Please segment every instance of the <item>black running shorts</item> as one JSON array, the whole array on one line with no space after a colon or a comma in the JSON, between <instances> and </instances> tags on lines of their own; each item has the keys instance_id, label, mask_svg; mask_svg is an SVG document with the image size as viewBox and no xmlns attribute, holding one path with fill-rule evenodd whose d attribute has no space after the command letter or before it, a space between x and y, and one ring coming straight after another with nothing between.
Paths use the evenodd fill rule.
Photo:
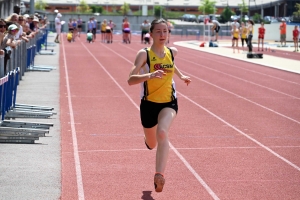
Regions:
<instances>
[{"instance_id":1,"label":"black running shorts","mask_svg":"<svg viewBox=\"0 0 300 200\"><path fill-rule=\"evenodd\" d=\"M174 109L176 112L177 114L178 110L178 106L177 99L173 100L173 101L165 103L156 103L145 100L141 100L140 109L140 115L142 126L145 128L151 128L158 124L158 116L161 110L168 107Z\"/></svg>"}]
</instances>

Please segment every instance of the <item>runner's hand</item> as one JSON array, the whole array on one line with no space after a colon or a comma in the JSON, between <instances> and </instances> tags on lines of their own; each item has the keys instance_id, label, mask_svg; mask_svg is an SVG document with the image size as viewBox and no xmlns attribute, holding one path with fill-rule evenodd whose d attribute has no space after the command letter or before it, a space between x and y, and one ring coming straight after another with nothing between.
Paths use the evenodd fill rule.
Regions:
<instances>
[{"instance_id":1,"label":"runner's hand","mask_svg":"<svg viewBox=\"0 0 300 200\"><path fill-rule=\"evenodd\" d=\"M153 74L152 72L150 76L151 80L153 78L163 78L161 77L167 74L162 70L158 70L154 71Z\"/></svg>"},{"instance_id":2,"label":"runner's hand","mask_svg":"<svg viewBox=\"0 0 300 200\"><path fill-rule=\"evenodd\" d=\"M190 77L188 76L183 76L185 75L181 76L181 78L180 79L184 81L187 85L188 86L191 81Z\"/></svg>"}]
</instances>

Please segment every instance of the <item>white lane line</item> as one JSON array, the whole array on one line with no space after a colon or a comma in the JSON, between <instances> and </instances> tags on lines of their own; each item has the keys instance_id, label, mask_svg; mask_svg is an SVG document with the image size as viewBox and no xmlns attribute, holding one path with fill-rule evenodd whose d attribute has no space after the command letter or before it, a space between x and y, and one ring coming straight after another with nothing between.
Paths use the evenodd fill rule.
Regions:
<instances>
[{"instance_id":1,"label":"white lane line","mask_svg":"<svg viewBox=\"0 0 300 200\"><path fill-rule=\"evenodd\" d=\"M283 92L273 89L269 87L258 84L251 81L246 80L232 75L215 69L208 67L192 61L186 59L180 58L180 55L179 58L180 59L193 64L199 66L201 66L203 68L210 69L208 70L214 71L218 73L224 74L225 75L239 80L250 84L255 85L259 87L267 89L280 94L296 99L300 100L300 98Z\"/></svg>"},{"instance_id":2,"label":"white lane line","mask_svg":"<svg viewBox=\"0 0 300 200\"><path fill-rule=\"evenodd\" d=\"M285 158L281 156L271 149L248 135L239 129L237 128L233 125L229 123L220 117L210 111L191 99L179 92L178 93L180 94L186 99L195 105L208 113L233 129L250 140L263 148L278 158L285 162L289 165L293 167L297 170L300 171L300 167L299 167L290 161Z\"/></svg>"},{"instance_id":3,"label":"white lane line","mask_svg":"<svg viewBox=\"0 0 300 200\"><path fill-rule=\"evenodd\" d=\"M199 80L219 89L235 96L239 98L249 102L260 107L269 111L278 115L282 117L290 120L298 124L300 124L300 121L297 120L285 115L278 112L274 110L262 105L251 100L237 94L226 89L209 82L200 78L189 73L184 71L185 70L180 70L183 72L187 75L189 75L189 76Z\"/></svg>"},{"instance_id":4,"label":"white lane line","mask_svg":"<svg viewBox=\"0 0 300 200\"><path fill-rule=\"evenodd\" d=\"M68 73L68 69L65 50L64 43L64 39L62 43L62 45L64 61L65 69L66 81L67 93L70 117L70 122L73 145L74 154L74 158L76 175L77 184L78 198L79 200L83 200L85 199L83 185L82 178L81 167L78 149L77 135L76 132L74 116L72 104L71 93L69 79Z\"/></svg>"},{"instance_id":5,"label":"white lane line","mask_svg":"<svg viewBox=\"0 0 300 200\"><path fill-rule=\"evenodd\" d=\"M180 159L186 166L195 177L200 183L207 191L211 196L214 200L219 200L218 196L212 191L212 190L204 181L196 172L191 166L185 159L176 149L170 142L170 145L173 150ZM133 104L139 111L139 107L133 100L126 92L122 87L106 69L97 59L89 50L83 43L82 44L86 50L94 59L108 75L115 83L126 96ZM100 45L108 49L124 59L128 62L132 64L134 64L133 63L121 55L105 46L105 45L102 44Z\"/></svg>"},{"instance_id":6,"label":"white lane line","mask_svg":"<svg viewBox=\"0 0 300 200\"><path fill-rule=\"evenodd\" d=\"M179 69L187 75L203 82L219 89L235 96L251 103L265 109L278 115L285 118L290 120L298 124L300 124L300 121L297 120L280 113L274 110L264 106L251 100L237 94L219 86L209 82L196 76L181 69ZM126 48L132 50L132 51L135 50L125 45ZM129 62L131 62L127 60L127 59L121 56L123 58Z\"/></svg>"},{"instance_id":7,"label":"white lane line","mask_svg":"<svg viewBox=\"0 0 300 200\"><path fill-rule=\"evenodd\" d=\"M235 150L246 149L263 149L262 147L258 146L248 146L250 147L244 146L245 147L240 146L242 147L202 147L196 148L198 147L192 148L175 148L178 150L212 150L229 149ZM77 151L80 153L88 153L105 152L122 152L139 151L144 151L148 152L150 150L143 148L141 149L101 149L91 150L87 150ZM282 149L295 148L300 148L300 146L270 146L270 148L278 148ZM63 152L66 153L72 153L70 152Z\"/></svg>"},{"instance_id":8,"label":"white lane line","mask_svg":"<svg viewBox=\"0 0 300 200\"><path fill-rule=\"evenodd\" d=\"M203 57L203 59L204 59L215 62L235 68L250 72L261 75L269 77L285 82L293 84L300 85L300 83L299 83L292 81L287 80L277 77L267 74L266 74L252 70L241 67L235 65L229 64L225 62L218 61L217 59L210 59L206 57ZM181 53L189 55L198 56L197 54L192 54L185 51L180 51ZM192 49L191 49L190 50L194 52L196 51ZM180 47L185 49L187 48L184 47ZM253 64L257 65L254 63L253 63ZM228 57L223 57L226 58Z\"/></svg>"}]
</instances>

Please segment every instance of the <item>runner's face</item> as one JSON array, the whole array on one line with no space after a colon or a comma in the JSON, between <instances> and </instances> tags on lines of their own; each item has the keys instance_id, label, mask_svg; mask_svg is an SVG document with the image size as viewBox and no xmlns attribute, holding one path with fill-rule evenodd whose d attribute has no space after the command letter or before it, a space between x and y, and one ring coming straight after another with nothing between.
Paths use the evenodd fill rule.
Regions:
<instances>
[{"instance_id":1,"label":"runner's face","mask_svg":"<svg viewBox=\"0 0 300 200\"><path fill-rule=\"evenodd\" d=\"M168 35L168 29L167 24L163 23L159 23L154 26L154 28L151 33L151 37L152 37L154 42L162 43L164 44L167 39Z\"/></svg>"}]
</instances>

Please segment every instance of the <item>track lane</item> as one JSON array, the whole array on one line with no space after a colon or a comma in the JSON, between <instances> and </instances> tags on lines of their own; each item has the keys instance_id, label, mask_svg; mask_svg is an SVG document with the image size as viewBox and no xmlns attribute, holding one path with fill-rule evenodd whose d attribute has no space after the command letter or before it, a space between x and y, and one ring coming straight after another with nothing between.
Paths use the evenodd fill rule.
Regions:
<instances>
[{"instance_id":1,"label":"track lane","mask_svg":"<svg viewBox=\"0 0 300 200\"><path fill-rule=\"evenodd\" d=\"M125 69L120 70L120 68L119 67L117 71L113 71L117 69L110 67L113 66L119 66L117 67L123 66L128 64L124 64L124 60L123 61L111 62L106 66L111 66L108 68L112 71L109 72L116 73L116 77L119 77L121 76L117 74L127 74L123 76L122 77L123 78L116 78L120 80L126 79L126 76L128 76L129 68ZM183 120L186 122L186 116L192 116L194 116L190 114L191 109L189 104L185 109L183 106L188 104L188 103L181 99L180 101L184 102L182 103L180 103L180 109L179 113L181 113L184 111L182 110L187 110L187 111L186 115L183 115L180 114L176 120L180 121ZM179 126L175 125L174 128L175 130L172 129L172 133L171 135L172 139L174 138L172 137L179 137L180 139L179 143L178 145L182 145L184 148L185 144L187 145L191 144L184 138L185 139L180 138L180 137L181 133L186 131L187 130L183 130L188 128L185 128L179 132L180 134L178 134L176 133L177 128L182 128L182 126ZM206 166L201 166L197 171L202 172L202 170L205 169L209 170L208 163L212 163L213 165L213 162L204 162L204 165ZM192 120L188 120L192 122L191 126L194 125L197 127L199 123L204 122L201 120L196 121ZM136 91L137 88L133 89L128 89L129 90L129 94L132 94L133 96L137 96ZM205 129L203 129L204 136L203 136L204 138L207 137L207 133ZM210 132L208 133L218 133L218 128L215 129L217 130L213 130ZM210 143L206 143L211 145L212 144L212 140L213 142L215 141L214 138L210 138ZM201 143L194 142L196 146L197 143L199 146L204 145L205 142ZM177 85L180 89L181 87L183 88L177 80ZM217 144L222 144L223 140L219 138L218 139L220 142ZM220 193L224 195L225 192L226 194L226 191L222 191L218 193ZM181 169L176 169L175 167L174 172L177 172ZM104 52L103 54L103 59L107 56ZM245 143L244 139L242 139L241 145ZM176 144L178 143L178 140L170 140L173 142L173 141L177 143ZM115 58L110 60L113 61L119 59L114 57ZM251 146L251 142L247 142L247 145ZM106 86L110 88L110 87L114 87L108 84ZM190 161L194 161L198 159L189 159ZM176 177L176 173L174 173L173 176L169 176L172 177ZM228 126L224 128L227 129L224 131L228 131ZM109 140L106 140L105 144L109 142ZM205 156L209 161L209 156ZM211 171L207 173L211 175L212 172ZM212 124L206 126L209 128ZM194 129L190 129L190 130L192 133ZM189 158L189 155L191 154L187 154L187 158ZM207 114L205 117L205 112L204 114L204 118L207 117ZM180 185L180 184L182 185L179 180L178 184ZM81 104L84 104L86 102L81 102ZM212 117L211 121L215 121ZM220 127L220 126L220 125L216 125L216 127ZM175 159L176 163L178 163L177 159ZM221 169L223 168L218 165L217 169L219 166L220 168ZM222 180L226 180L226 178L222 178ZM210 121L211 120L207 120L208 124ZM230 134L232 134L232 131L230 131L229 130ZM196 166L200 165L196 163L195 166ZM210 185L214 183L213 180ZM249 192L250 194L252 190L249 190ZM234 157L235 155L236 154L231 155ZM124 84L125 87L126 83L126 81ZM236 144L235 141L232 143ZM249 152L250 155L248 156L251 156L251 153ZM123 82L119 82L122 84L123 84ZM219 153L215 155L220 155ZM197 155L197 152L194 153ZM229 172L232 172L230 169ZM133 91L135 91L135 95L134 93ZM89 128L88 126L85 128ZM206 142L209 140L205 140ZM139 143L140 144L141 144L140 140ZM173 180L172 178L172 182L173 184ZM125 89L127 90L128 87ZM101 48L102 50L104 49L102 48ZM117 48L118 50L120 49L118 48ZM182 150L179 151L182 152ZM198 186L197 189L199 189ZM219 188L218 191L220 191ZM101 51L96 51L99 52ZM128 56L128 51L127 54ZM98 54L97 57L99 56ZM216 123L218 124L217 121ZM206 123L201 123L204 124ZM239 139L241 138L240 136ZM169 188L169 183L168 186ZM137 124L139 124L138 122ZM222 126L222 124L221 126L223 128ZM142 146L144 145L140 145ZM226 146L225 144L224 146ZM141 147L143 148L145 147ZM169 164L168 166L170 166ZM201 168L203 167L203 169ZM176 184L175 182L174 184ZM205 199L204 197L203 199ZM133 56L134 58L134 55ZM114 64L115 63L117 64ZM194 85L194 82L193 83ZM199 113L199 110L198 111ZM96 121L95 122L96 124ZM244 143L243 142L244 140ZM151 169L150 170L151 172Z\"/></svg>"},{"instance_id":2,"label":"track lane","mask_svg":"<svg viewBox=\"0 0 300 200\"><path fill-rule=\"evenodd\" d=\"M153 177L154 157L154 151L147 151L143 143L143 136L141 132L133 134L131 128L135 130L142 130L139 124L138 110L135 107L136 112L128 112L128 109L134 107L130 101L120 102L120 91L112 80L108 80L106 75L97 62L95 64L92 59L86 55L80 58L80 54L72 53L67 59L70 66L74 66L69 72L72 97L78 141L79 150L85 194L85 199L93 199L97 198L112 199L120 197L130 199L136 199L141 197L143 191L153 191L152 181ZM191 191L183 194L179 189L172 191L166 189L163 194L152 194L153 196L158 195L163 198L170 197L181 199L187 194L194 198L201 196L205 199L209 199L209 194L201 187L196 191ZM182 186L180 179L169 181L174 182L183 189L188 190L195 183L199 188L199 183L195 180L191 181L189 185ZM84 68L84 74L81 67L86 65L83 63L88 63L90 67ZM151 165L149 165L149 158L147 154L152 155ZM139 148L146 152L142 157ZM96 111L101 111L101 113L92 113L91 108ZM70 148L68 152L64 152L63 155L73 152ZM75 48L72 42L73 46L65 50L67 51ZM109 62L101 61L105 62L105 66L110 67ZM124 174L123 166L129 170ZM67 192L67 188L74 191L75 188L64 187ZM137 144L137 148L132 148L133 144ZM99 192L96 188L100 188L104 192ZM104 51L101 56L106 57ZM94 95L100 91L101 95ZM122 99L126 99L123 93ZM187 170L183 165L183 171ZM144 182L144 184L133 184ZM96 82L98 84L90 84ZM125 151L131 149L133 151ZM117 193L114 189L118 189ZM171 177L176 177L175 174ZM110 85L111 83L115 86Z\"/></svg>"}]
</instances>

